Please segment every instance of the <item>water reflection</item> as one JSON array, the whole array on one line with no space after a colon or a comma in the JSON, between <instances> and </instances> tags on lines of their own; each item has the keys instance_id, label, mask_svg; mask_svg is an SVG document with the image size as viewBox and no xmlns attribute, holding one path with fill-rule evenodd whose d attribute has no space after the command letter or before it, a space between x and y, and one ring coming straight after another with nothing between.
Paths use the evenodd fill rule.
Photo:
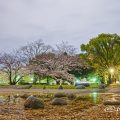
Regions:
<instances>
[{"instance_id":1,"label":"water reflection","mask_svg":"<svg viewBox=\"0 0 120 120\"><path fill-rule=\"evenodd\" d=\"M99 93L95 92L91 93L88 95L90 96L93 103L97 104L100 100L100 98Z\"/></svg>"},{"instance_id":2,"label":"water reflection","mask_svg":"<svg viewBox=\"0 0 120 120\"><path fill-rule=\"evenodd\" d=\"M13 104L19 104L22 99L21 98L18 94L16 95L12 95L4 96L0 96L0 105L7 105L10 104L8 105Z\"/></svg>"}]
</instances>

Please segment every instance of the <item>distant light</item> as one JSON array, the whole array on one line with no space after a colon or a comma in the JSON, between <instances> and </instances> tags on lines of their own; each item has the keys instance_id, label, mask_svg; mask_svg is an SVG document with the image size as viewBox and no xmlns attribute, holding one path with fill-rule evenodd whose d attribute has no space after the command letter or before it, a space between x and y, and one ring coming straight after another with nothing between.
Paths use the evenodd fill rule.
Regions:
<instances>
[{"instance_id":1,"label":"distant light","mask_svg":"<svg viewBox=\"0 0 120 120\"><path fill-rule=\"evenodd\" d=\"M21 76L19 74L16 79L19 80Z\"/></svg>"},{"instance_id":2,"label":"distant light","mask_svg":"<svg viewBox=\"0 0 120 120\"><path fill-rule=\"evenodd\" d=\"M96 78L92 78L92 81L95 82L96 82L97 79Z\"/></svg>"},{"instance_id":3,"label":"distant light","mask_svg":"<svg viewBox=\"0 0 120 120\"><path fill-rule=\"evenodd\" d=\"M120 83L119 81L118 81L115 82L118 84Z\"/></svg>"},{"instance_id":4,"label":"distant light","mask_svg":"<svg viewBox=\"0 0 120 120\"><path fill-rule=\"evenodd\" d=\"M34 81L34 77L31 77L31 81Z\"/></svg>"},{"instance_id":5,"label":"distant light","mask_svg":"<svg viewBox=\"0 0 120 120\"><path fill-rule=\"evenodd\" d=\"M92 94L95 98L98 94L97 92L93 92Z\"/></svg>"},{"instance_id":6,"label":"distant light","mask_svg":"<svg viewBox=\"0 0 120 120\"><path fill-rule=\"evenodd\" d=\"M112 75L114 73L114 69L112 68L109 69L109 70Z\"/></svg>"},{"instance_id":7,"label":"distant light","mask_svg":"<svg viewBox=\"0 0 120 120\"><path fill-rule=\"evenodd\" d=\"M80 84L80 80L76 80L75 82L76 84Z\"/></svg>"}]
</instances>

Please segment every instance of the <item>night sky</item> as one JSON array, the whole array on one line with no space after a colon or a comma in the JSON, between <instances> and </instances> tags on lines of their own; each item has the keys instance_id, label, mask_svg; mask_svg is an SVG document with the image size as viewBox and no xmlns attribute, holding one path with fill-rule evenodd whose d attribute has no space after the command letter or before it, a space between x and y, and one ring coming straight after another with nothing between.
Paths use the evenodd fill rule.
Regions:
<instances>
[{"instance_id":1,"label":"night sky","mask_svg":"<svg viewBox=\"0 0 120 120\"><path fill-rule=\"evenodd\" d=\"M15 48L18 48L28 43L29 42L35 41L39 39L43 39L43 41L47 44L54 46L57 44L61 43L61 41L67 41L74 46L79 49L81 43L87 43L90 39L91 38L96 36L101 33L115 33L120 34L120 0L0 0L0 52L4 52L2 51L8 52Z\"/></svg>"}]
</instances>

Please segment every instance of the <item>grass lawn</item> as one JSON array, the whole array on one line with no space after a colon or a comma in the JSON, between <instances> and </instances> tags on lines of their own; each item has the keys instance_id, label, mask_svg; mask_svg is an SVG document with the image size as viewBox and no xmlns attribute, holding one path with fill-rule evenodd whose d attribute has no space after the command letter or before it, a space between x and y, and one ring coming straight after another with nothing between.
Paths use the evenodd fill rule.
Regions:
<instances>
[{"instance_id":1,"label":"grass lawn","mask_svg":"<svg viewBox=\"0 0 120 120\"><path fill-rule=\"evenodd\" d=\"M32 85L32 88L43 88L45 85L45 88L52 89L58 89L60 85L47 85L35 84L37 85ZM74 89L77 87L74 85L63 85L61 86L65 89ZM92 85L91 83L89 87L86 87L86 89L98 88L98 84L96 83L92 83ZM13 86L6 84L0 84L0 88L9 88L10 86L10 88ZM21 85L16 85L19 86Z\"/></svg>"},{"instance_id":2,"label":"grass lawn","mask_svg":"<svg viewBox=\"0 0 120 120\"><path fill-rule=\"evenodd\" d=\"M73 85L63 85L61 86L65 89L75 89L77 87ZM59 85L45 85L46 88L53 89L58 89ZM98 86L98 84L96 83L92 83L92 85L91 83L89 87L85 87L89 89L90 89L99 87ZM43 85L32 85L33 87L34 89L34 87L37 88L43 88L45 86Z\"/></svg>"},{"instance_id":3,"label":"grass lawn","mask_svg":"<svg viewBox=\"0 0 120 120\"><path fill-rule=\"evenodd\" d=\"M53 89L59 89L57 88L61 85L45 85L46 88ZM62 85L64 89L75 89L75 86L73 85ZM39 88L43 88L45 86L43 85L33 85L33 89L34 87Z\"/></svg>"}]
</instances>

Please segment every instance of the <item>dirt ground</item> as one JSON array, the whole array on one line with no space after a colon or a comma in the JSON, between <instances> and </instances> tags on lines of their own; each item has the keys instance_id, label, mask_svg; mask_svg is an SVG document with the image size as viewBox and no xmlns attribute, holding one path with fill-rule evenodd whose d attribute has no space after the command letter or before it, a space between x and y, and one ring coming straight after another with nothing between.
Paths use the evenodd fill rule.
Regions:
<instances>
[{"instance_id":1,"label":"dirt ground","mask_svg":"<svg viewBox=\"0 0 120 120\"><path fill-rule=\"evenodd\" d=\"M92 93L94 100L99 99L100 102L96 103L92 102L94 101L84 100L69 100L65 98L67 100L68 104L63 106L55 106L51 105L51 102L52 98L47 96L49 94L58 92L58 90L49 90L33 89L27 90L17 89L19 90L13 89L0 89L0 99L4 99L5 98L7 99L8 96L11 96L11 100L9 102L3 103L0 100L0 120L96 120L120 120L120 106L106 106L102 103L106 100L111 99L111 97L116 93L103 93L96 97L94 98L94 95L96 95L96 93ZM26 100L19 97L14 97L17 96L19 96L23 94L34 95L38 96L42 99L43 99L45 104L45 108L43 109L31 110L33 109L25 109L24 106L24 101ZM78 96L81 96L90 95L89 93L85 92L81 92L78 90L63 90L62 92L74 93L75 94ZM42 97L39 96L41 95Z\"/></svg>"}]
</instances>

